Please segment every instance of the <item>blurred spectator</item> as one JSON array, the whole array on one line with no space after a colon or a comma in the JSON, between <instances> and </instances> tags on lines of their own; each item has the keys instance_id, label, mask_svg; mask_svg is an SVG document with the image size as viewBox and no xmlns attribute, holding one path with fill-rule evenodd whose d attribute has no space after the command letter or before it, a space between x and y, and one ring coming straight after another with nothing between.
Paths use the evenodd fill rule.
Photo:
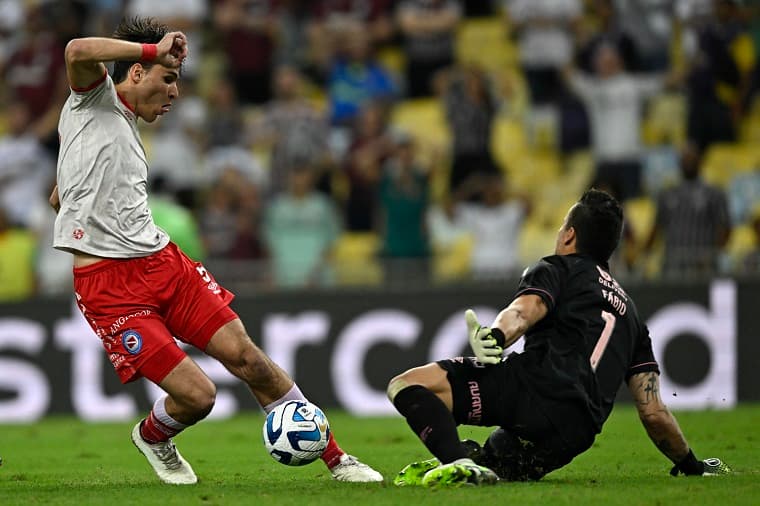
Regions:
<instances>
[{"instance_id":1,"label":"blurred spectator","mask_svg":"<svg viewBox=\"0 0 760 506\"><path fill-rule=\"evenodd\" d=\"M289 183L287 191L275 197L266 210L264 235L271 258L275 283L285 287L322 285L331 283L328 258L331 248L340 233L339 221L332 202L323 194L314 190L313 183L314 170L310 167L305 166L289 172Z\"/></svg>"},{"instance_id":2,"label":"blurred spectator","mask_svg":"<svg viewBox=\"0 0 760 506\"><path fill-rule=\"evenodd\" d=\"M396 146L393 154L384 165L380 183L379 196L382 213L383 254L388 261L386 265L386 280L409 279L410 275L419 277L427 271L426 262L429 253L425 217L428 204L429 182L429 168L417 163L414 142L410 136L403 134L396 139Z\"/></svg>"},{"instance_id":3,"label":"blurred spectator","mask_svg":"<svg viewBox=\"0 0 760 506\"><path fill-rule=\"evenodd\" d=\"M70 253L53 248L54 226L56 215L46 199L37 199L30 207L29 216L29 229L34 235L37 246L34 258L37 287L37 294L44 296L70 295L73 288L72 257ZM55 184L55 174L51 174L45 188L45 194L50 195Z\"/></svg>"},{"instance_id":4,"label":"blurred spectator","mask_svg":"<svg viewBox=\"0 0 760 506\"><path fill-rule=\"evenodd\" d=\"M617 14L614 0L593 0L591 4L593 13L597 19L598 25L587 40L579 44L576 59L579 68L587 73L595 72L594 59L597 49L604 44L610 45L616 48L620 56L625 70L634 73L642 70L636 44L623 25L623 18Z\"/></svg>"},{"instance_id":5,"label":"blurred spectator","mask_svg":"<svg viewBox=\"0 0 760 506\"><path fill-rule=\"evenodd\" d=\"M178 204L167 186L164 178L160 177L151 178L151 184L149 205L155 224L168 233L172 241L178 245L187 256L196 261L202 261L205 255L201 238L195 218L188 209Z\"/></svg>"},{"instance_id":6,"label":"blurred spectator","mask_svg":"<svg viewBox=\"0 0 760 506\"><path fill-rule=\"evenodd\" d=\"M464 12L467 17L482 17L494 15L496 10L495 4L498 3L494 0L465 0L462 2L464 5Z\"/></svg>"},{"instance_id":7,"label":"blurred spectator","mask_svg":"<svg viewBox=\"0 0 760 506\"><path fill-rule=\"evenodd\" d=\"M636 47L636 66L627 67L629 71L652 72L666 72L670 65L670 50L673 33L673 16L674 4L679 3L697 4L705 0L632 0L617 1L612 2L617 13L616 19L620 30L631 37ZM629 64L626 51L620 51L627 66Z\"/></svg>"},{"instance_id":8,"label":"blurred spectator","mask_svg":"<svg viewBox=\"0 0 760 506\"><path fill-rule=\"evenodd\" d=\"M280 27L276 50L276 64L293 66L303 71L314 70L314 62L312 56L313 49L310 45L309 30L311 23L312 6L310 0L279 0L278 5L278 18ZM324 71L324 64L322 70Z\"/></svg>"},{"instance_id":9,"label":"blurred spectator","mask_svg":"<svg viewBox=\"0 0 760 506\"><path fill-rule=\"evenodd\" d=\"M760 205L756 205L756 209L753 213L750 224L754 233L754 248L746 254L742 260L741 271L743 274L760 275Z\"/></svg>"},{"instance_id":10,"label":"blurred spectator","mask_svg":"<svg viewBox=\"0 0 760 506\"><path fill-rule=\"evenodd\" d=\"M335 51L339 49L340 43L339 39L346 30L359 30L366 35L369 43L373 47L390 41L394 32L393 20L391 14L391 8L394 0L315 0L310 2L311 20L308 26L308 37L312 63L319 68L326 68L334 57Z\"/></svg>"},{"instance_id":11,"label":"blurred spectator","mask_svg":"<svg viewBox=\"0 0 760 506\"><path fill-rule=\"evenodd\" d=\"M563 88L560 72L572 59L574 44L573 39L577 24L582 13L582 3L578 0L504 0L505 11L518 42L519 57L530 93L531 102L535 105L555 104L561 97Z\"/></svg>"},{"instance_id":12,"label":"blurred spectator","mask_svg":"<svg viewBox=\"0 0 760 506\"><path fill-rule=\"evenodd\" d=\"M280 66L274 73L274 90L275 98L264 106L262 114L255 122L252 129L252 139L255 144L270 146L270 193L279 193L286 190L289 177L289 170L293 167L299 167L305 164L314 167L317 173L315 181L319 181L327 174L332 163L328 146L329 126L326 116L315 107L305 98L304 87L301 76L297 69L291 66Z\"/></svg>"},{"instance_id":13,"label":"blurred spectator","mask_svg":"<svg viewBox=\"0 0 760 506\"><path fill-rule=\"evenodd\" d=\"M32 2L27 7L23 29L18 36L18 45L9 57L3 70L3 78L10 101L20 101L27 107L33 120L32 128L37 136L53 154L57 153L58 140L57 125L60 109L68 94L69 90L64 71L64 46L54 29L56 20L48 15L45 9L45 4Z\"/></svg>"},{"instance_id":14,"label":"blurred spectator","mask_svg":"<svg viewBox=\"0 0 760 506\"><path fill-rule=\"evenodd\" d=\"M397 12L397 22L403 36L406 61L406 93L409 98L433 95L433 78L438 71L451 66L455 59L455 39L457 25L461 17L461 10L457 0L401 0Z\"/></svg>"},{"instance_id":15,"label":"blurred spectator","mask_svg":"<svg viewBox=\"0 0 760 506\"><path fill-rule=\"evenodd\" d=\"M617 50L614 46L603 44L598 47L594 59L595 76L591 77L568 70L568 84L587 106L591 124L593 151L596 163L595 185L604 184L613 188L623 201L639 195L641 190L640 130L642 110L645 99L657 93L666 85L662 77L638 77L627 73Z\"/></svg>"},{"instance_id":16,"label":"blurred spectator","mask_svg":"<svg viewBox=\"0 0 760 506\"><path fill-rule=\"evenodd\" d=\"M343 212L347 230L361 232L376 231L378 226L377 212L379 183L381 178L383 164L393 152L394 144L388 129L387 120L387 113L382 104L372 103L364 107L358 119L346 161L346 173L349 185L348 198Z\"/></svg>"},{"instance_id":17,"label":"blurred spectator","mask_svg":"<svg viewBox=\"0 0 760 506\"><path fill-rule=\"evenodd\" d=\"M748 88L755 61L755 48L739 15L737 2L730 0L713 0L713 16L703 16L696 22L694 48L686 54L691 66L687 81L688 97L688 110L687 129L689 138L694 140L703 151L713 142L732 142L736 140L737 122L739 118L743 91Z\"/></svg>"},{"instance_id":18,"label":"blurred spectator","mask_svg":"<svg viewBox=\"0 0 760 506\"><path fill-rule=\"evenodd\" d=\"M657 212L654 226L644 247L644 251L651 251L660 234L664 240L664 261L661 272L666 276L707 276L717 273L719 257L729 238L730 232L730 221L727 200L723 191L702 181L699 175L700 153L696 145L690 144L684 150L681 156L681 166L682 180L676 187L661 192L657 200Z\"/></svg>"},{"instance_id":19,"label":"blurred spectator","mask_svg":"<svg viewBox=\"0 0 760 506\"><path fill-rule=\"evenodd\" d=\"M163 0L159 1L151 0L126 0L125 12L126 16L153 17L168 25L172 30L182 31L187 35L188 45L188 56L183 65L183 79L188 78L192 79L196 78L200 70L202 61L203 33L203 23L209 14L209 0Z\"/></svg>"},{"instance_id":20,"label":"blurred spectator","mask_svg":"<svg viewBox=\"0 0 760 506\"><path fill-rule=\"evenodd\" d=\"M472 272L474 278L481 280L499 280L515 274L520 268L518 250L518 239L529 210L527 200L507 194L503 177L499 172L470 180L460 191L458 197L463 200L458 206L457 215L461 224L473 233ZM466 202L468 194L473 192L480 195L476 202Z\"/></svg>"},{"instance_id":21,"label":"blurred spectator","mask_svg":"<svg viewBox=\"0 0 760 506\"><path fill-rule=\"evenodd\" d=\"M389 72L373 58L371 44L367 34L363 31L362 26L354 26L344 31L341 46L342 50L337 54L332 64L328 81L328 92L330 104L330 120L333 125L344 126L350 126L363 106L371 101L388 100L394 96L396 89Z\"/></svg>"},{"instance_id":22,"label":"blurred spectator","mask_svg":"<svg viewBox=\"0 0 760 506\"><path fill-rule=\"evenodd\" d=\"M731 220L735 225L747 222L751 219L756 206L760 201L760 163L753 172L737 174L729 183L728 195L730 208Z\"/></svg>"},{"instance_id":23,"label":"blurred spectator","mask_svg":"<svg viewBox=\"0 0 760 506\"><path fill-rule=\"evenodd\" d=\"M443 98L446 110L446 118L452 133L453 141L452 165L450 175L450 191L456 192L458 187L470 177L499 172L491 153L491 144L492 128L498 109L497 98L492 89L486 73L480 68L475 66L469 66L464 68L454 70L440 80L444 87Z\"/></svg>"},{"instance_id":24,"label":"blurred spectator","mask_svg":"<svg viewBox=\"0 0 760 506\"><path fill-rule=\"evenodd\" d=\"M0 204L4 209L8 221L15 226L28 227L30 223L30 213L38 203L47 199L45 192L48 182L55 172L54 162L31 130L31 115L24 102L12 102L7 107L6 113L8 125L8 133L0 138Z\"/></svg>"},{"instance_id":25,"label":"blurred spectator","mask_svg":"<svg viewBox=\"0 0 760 506\"><path fill-rule=\"evenodd\" d=\"M28 230L14 227L9 221L4 209L0 205L0 302L18 301L31 297L35 291L34 260L36 244L34 234Z\"/></svg>"},{"instance_id":26,"label":"blurred spectator","mask_svg":"<svg viewBox=\"0 0 760 506\"><path fill-rule=\"evenodd\" d=\"M24 4L23 0L0 0L0 72L1 72L10 56L14 52L19 40L24 22Z\"/></svg>"},{"instance_id":27,"label":"blurred spectator","mask_svg":"<svg viewBox=\"0 0 760 506\"><path fill-rule=\"evenodd\" d=\"M242 112L233 84L227 80L219 79L209 92L207 113L206 132L210 148L242 144L244 140L244 120Z\"/></svg>"},{"instance_id":28,"label":"blurred spectator","mask_svg":"<svg viewBox=\"0 0 760 506\"><path fill-rule=\"evenodd\" d=\"M158 131L152 138L150 153L151 176L163 178L167 187L177 198L177 202L186 207L191 208L195 206L196 191L206 180L203 162L208 144L207 111L205 102L197 96L190 96L177 103L175 113L172 117L160 122Z\"/></svg>"},{"instance_id":29,"label":"blurred spectator","mask_svg":"<svg viewBox=\"0 0 760 506\"><path fill-rule=\"evenodd\" d=\"M262 206L259 187L251 177L233 163L229 163L214 170L217 175L206 197L205 204L200 213L198 221L205 251L209 259L262 259L267 255L260 233Z\"/></svg>"},{"instance_id":30,"label":"blurred spectator","mask_svg":"<svg viewBox=\"0 0 760 506\"><path fill-rule=\"evenodd\" d=\"M270 86L275 46L278 33L277 12L277 0L216 0L214 6L214 26L220 36L222 45L227 57L227 74L234 84L237 96L242 104L262 104L271 98Z\"/></svg>"},{"instance_id":31,"label":"blurred spectator","mask_svg":"<svg viewBox=\"0 0 760 506\"><path fill-rule=\"evenodd\" d=\"M457 219L455 198L448 196L437 203L433 203L427 211L426 222L430 244L433 255L433 276L438 281L447 281L463 278L470 273L473 239L471 231Z\"/></svg>"}]
</instances>

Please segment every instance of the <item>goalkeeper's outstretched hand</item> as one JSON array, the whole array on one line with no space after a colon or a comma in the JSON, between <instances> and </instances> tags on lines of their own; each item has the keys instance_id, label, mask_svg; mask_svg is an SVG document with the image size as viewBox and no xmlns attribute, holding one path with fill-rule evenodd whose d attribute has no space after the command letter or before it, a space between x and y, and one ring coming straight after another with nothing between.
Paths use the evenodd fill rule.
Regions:
<instances>
[{"instance_id":1,"label":"goalkeeper's outstretched hand","mask_svg":"<svg viewBox=\"0 0 760 506\"><path fill-rule=\"evenodd\" d=\"M502 358L504 340L504 334L498 329L493 329L481 326L477 319L475 312L471 309L467 309L465 313L465 319L467 324L469 343L478 361L484 364L492 365L500 362Z\"/></svg>"}]
</instances>

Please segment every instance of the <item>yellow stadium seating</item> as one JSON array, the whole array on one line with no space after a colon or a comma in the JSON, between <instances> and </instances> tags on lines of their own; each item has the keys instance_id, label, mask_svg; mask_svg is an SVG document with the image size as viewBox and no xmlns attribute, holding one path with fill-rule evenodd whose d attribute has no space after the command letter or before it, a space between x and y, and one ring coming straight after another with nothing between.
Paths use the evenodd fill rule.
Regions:
<instances>
[{"instance_id":1,"label":"yellow stadium seating","mask_svg":"<svg viewBox=\"0 0 760 506\"><path fill-rule=\"evenodd\" d=\"M551 227L539 222L534 219L529 219L524 225L520 233L518 251L520 265L525 266L530 265L540 258L554 253L556 242L557 231L561 223L558 223L556 227Z\"/></svg>"},{"instance_id":2,"label":"yellow stadium seating","mask_svg":"<svg viewBox=\"0 0 760 506\"><path fill-rule=\"evenodd\" d=\"M710 147L702 162L702 174L706 182L725 188L734 176L741 173L751 171L760 166L760 146L747 143L741 144L719 143Z\"/></svg>"},{"instance_id":3,"label":"yellow stadium seating","mask_svg":"<svg viewBox=\"0 0 760 506\"><path fill-rule=\"evenodd\" d=\"M633 232L636 245L639 249L643 245L650 233L654 224L656 216L656 204L650 197L640 197L639 198L628 200L623 204L625 216Z\"/></svg>"},{"instance_id":4,"label":"yellow stadium seating","mask_svg":"<svg viewBox=\"0 0 760 506\"><path fill-rule=\"evenodd\" d=\"M346 232L339 237L333 247L331 258L337 284L342 285L376 285L381 283L383 279L382 269L377 257L380 246L380 239L375 233L356 233Z\"/></svg>"},{"instance_id":5,"label":"yellow stadium seating","mask_svg":"<svg viewBox=\"0 0 760 506\"><path fill-rule=\"evenodd\" d=\"M659 145L665 143L681 146L686 140L686 103L685 98L682 94L670 93L663 93L653 98L649 104L642 122L642 139L646 145Z\"/></svg>"},{"instance_id":6,"label":"yellow stadium seating","mask_svg":"<svg viewBox=\"0 0 760 506\"><path fill-rule=\"evenodd\" d=\"M539 152L517 151L509 157L507 168L510 187L516 191L534 195L539 194L542 188L558 179L561 171L560 162L556 153L543 151Z\"/></svg>"},{"instance_id":7,"label":"yellow stadium seating","mask_svg":"<svg viewBox=\"0 0 760 506\"><path fill-rule=\"evenodd\" d=\"M434 280L438 282L447 282L465 278L469 275L471 266L471 256L474 243L473 238L469 235L464 235L451 244L444 247L434 245L432 261L433 275Z\"/></svg>"},{"instance_id":8,"label":"yellow stadium seating","mask_svg":"<svg viewBox=\"0 0 760 506\"><path fill-rule=\"evenodd\" d=\"M507 36L507 29L503 21L498 17L491 17L487 18L478 18L466 20L460 23L457 33L456 46L456 55L459 63L475 63L482 66L491 71L514 65L517 59L517 49Z\"/></svg>"},{"instance_id":9,"label":"yellow stadium seating","mask_svg":"<svg viewBox=\"0 0 760 506\"><path fill-rule=\"evenodd\" d=\"M444 149L450 144L451 136L447 124L443 105L436 99L417 99L400 102L394 109L391 118L391 124L395 127L402 129L411 134L423 148L427 145L431 145L439 149Z\"/></svg>"},{"instance_id":10,"label":"yellow stadium seating","mask_svg":"<svg viewBox=\"0 0 760 506\"><path fill-rule=\"evenodd\" d=\"M751 251L757 247L757 239L753 228L748 224L742 224L734 227L725 250L727 256L731 267L735 269L741 269L741 264L745 256Z\"/></svg>"}]
</instances>

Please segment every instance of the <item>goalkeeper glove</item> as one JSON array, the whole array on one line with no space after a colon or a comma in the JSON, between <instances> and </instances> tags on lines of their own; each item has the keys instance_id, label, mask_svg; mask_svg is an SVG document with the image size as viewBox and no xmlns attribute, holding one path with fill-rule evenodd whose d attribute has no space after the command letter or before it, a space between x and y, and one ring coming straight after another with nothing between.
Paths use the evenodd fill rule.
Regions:
<instances>
[{"instance_id":1,"label":"goalkeeper glove","mask_svg":"<svg viewBox=\"0 0 760 506\"><path fill-rule=\"evenodd\" d=\"M678 476L680 473L689 476L714 476L727 474L731 473L731 469L723 462L717 458L709 458L702 461L698 461L690 448L688 455L679 462L674 465L670 472L671 476Z\"/></svg>"},{"instance_id":2,"label":"goalkeeper glove","mask_svg":"<svg viewBox=\"0 0 760 506\"><path fill-rule=\"evenodd\" d=\"M469 343L478 361L482 363L491 365L499 363L501 361L505 339L503 332L497 328L484 327L479 324L476 314L471 308L465 311L465 319L467 324Z\"/></svg>"}]
</instances>

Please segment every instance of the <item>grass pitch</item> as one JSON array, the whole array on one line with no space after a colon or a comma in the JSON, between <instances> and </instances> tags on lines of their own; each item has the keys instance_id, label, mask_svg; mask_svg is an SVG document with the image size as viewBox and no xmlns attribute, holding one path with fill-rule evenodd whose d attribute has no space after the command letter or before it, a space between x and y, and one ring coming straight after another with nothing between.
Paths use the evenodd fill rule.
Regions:
<instances>
[{"instance_id":1,"label":"grass pitch","mask_svg":"<svg viewBox=\"0 0 760 506\"><path fill-rule=\"evenodd\" d=\"M252 414L221 422L206 421L182 434L176 441L184 456L191 462L201 481L198 485L182 487L162 485L129 440L133 421L117 424L86 424L69 417L51 418L28 426L0 426L0 505L190 505L330 505L335 504L374 505L437 505L476 504L480 501L491 504L548 505L660 505L691 504L751 505L760 503L760 405L743 406L731 411L685 412L675 414L698 457L719 456L736 470L732 476L709 478L673 478L668 475L669 463L649 441L632 406L618 406L592 449L575 459L571 464L535 483L505 483L493 487L432 490L420 488L395 488L390 482L397 471L411 461L428 458L427 452L400 418L357 419L333 410L327 413L340 445L385 474L385 484L346 484L334 482L321 462L295 469L275 463L264 451L261 439L262 415ZM462 428L459 435L482 440L488 432L483 429Z\"/></svg>"}]
</instances>

